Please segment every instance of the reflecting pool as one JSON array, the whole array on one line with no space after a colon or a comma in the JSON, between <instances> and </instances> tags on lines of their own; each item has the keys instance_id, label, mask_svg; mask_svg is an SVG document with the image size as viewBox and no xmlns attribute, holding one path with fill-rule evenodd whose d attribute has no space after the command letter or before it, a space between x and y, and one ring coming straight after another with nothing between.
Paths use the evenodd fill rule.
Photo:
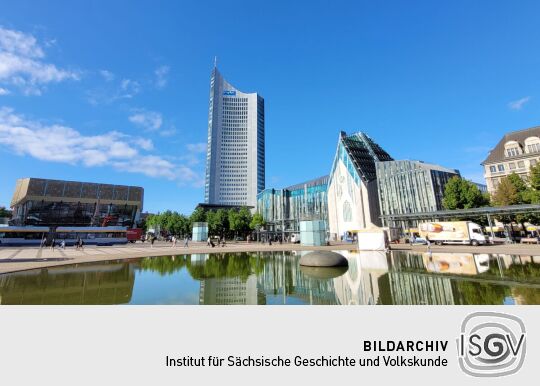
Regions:
<instances>
[{"instance_id":1,"label":"reflecting pool","mask_svg":"<svg viewBox=\"0 0 540 386\"><path fill-rule=\"evenodd\" d=\"M521 256L513 255L393 251L389 253L366 251L340 251L349 261L349 269L307 269L298 265L302 252L266 252L198 254L156 257L73 265L0 275L0 304L166 304L269 305L278 304L295 305L381 305L390 304L409 305L534 304L540 304L540 256Z\"/></svg>"}]
</instances>

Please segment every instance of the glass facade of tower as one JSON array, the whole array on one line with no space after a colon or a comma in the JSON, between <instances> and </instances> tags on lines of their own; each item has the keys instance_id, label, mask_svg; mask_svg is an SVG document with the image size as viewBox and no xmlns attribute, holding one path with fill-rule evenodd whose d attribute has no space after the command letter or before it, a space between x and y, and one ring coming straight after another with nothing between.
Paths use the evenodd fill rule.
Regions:
<instances>
[{"instance_id":1,"label":"glass facade of tower","mask_svg":"<svg viewBox=\"0 0 540 386\"><path fill-rule=\"evenodd\" d=\"M418 161L402 160L398 161L376 162L377 182L382 215L415 213L422 212L443 210L442 203L445 185L450 178L460 175L458 170L445 168L438 165L428 164Z\"/></svg>"},{"instance_id":2,"label":"glass facade of tower","mask_svg":"<svg viewBox=\"0 0 540 386\"><path fill-rule=\"evenodd\" d=\"M328 217L327 194L327 189L328 177L326 176L312 180L282 189L267 189L261 192L257 198L257 210L263 217L267 224L267 229L272 232L281 232L283 227L285 232L299 232L300 228L300 221L305 220L322 220L327 221Z\"/></svg>"},{"instance_id":3,"label":"glass facade of tower","mask_svg":"<svg viewBox=\"0 0 540 386\"><path fill-rule=\"evenodd\" d=\"M257 194L265 188L265 145L264 140L265 132L264 99L256 93L244 93L235 88L224 79L215 67L212 73L209 107L207 155L206 164L205 203L218 205L255 206Z\"/></svg>"}]
</instances>

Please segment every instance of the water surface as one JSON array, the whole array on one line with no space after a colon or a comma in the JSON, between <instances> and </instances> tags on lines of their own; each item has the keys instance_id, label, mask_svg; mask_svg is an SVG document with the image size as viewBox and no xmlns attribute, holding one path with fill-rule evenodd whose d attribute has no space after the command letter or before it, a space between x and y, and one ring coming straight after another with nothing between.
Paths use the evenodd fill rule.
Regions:
<instances>
[{"instance_id":1,"label":"water surface","mask_svg":"<svg viewBox=\"0 0 540 386\"><path fill-rule=\"evenodd\" d=\"M457 253L422 253L403 251L379 252L338 251L347 257L350 267L346 270L309 270L297 265L301 254L309 252L266 252L199 254L156 257L72 265L0 275L0 304L206 304L232 305L255 304L263 305L282 304L350 305L483 304L540 304L540 257Z\"/></svg>"}]
</instances>

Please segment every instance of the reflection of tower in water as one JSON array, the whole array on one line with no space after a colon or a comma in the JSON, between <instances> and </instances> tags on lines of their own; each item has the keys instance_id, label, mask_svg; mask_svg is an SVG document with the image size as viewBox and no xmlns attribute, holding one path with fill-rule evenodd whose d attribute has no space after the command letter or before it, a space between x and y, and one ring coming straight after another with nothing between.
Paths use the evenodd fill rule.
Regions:
<instances>
[{"instance_id":1,"label":"reflection of tower in water","mask_svg":"<svg viewBox=\"0 0 540 386\"><path fill-rule=\"evenodd\" d=\"M200 286L199 303L209 305L258 305L257 286L257 278L255 274L251 274L245 281L240 277L210 278L201 281Z\"/></svg>"}]
</instances>

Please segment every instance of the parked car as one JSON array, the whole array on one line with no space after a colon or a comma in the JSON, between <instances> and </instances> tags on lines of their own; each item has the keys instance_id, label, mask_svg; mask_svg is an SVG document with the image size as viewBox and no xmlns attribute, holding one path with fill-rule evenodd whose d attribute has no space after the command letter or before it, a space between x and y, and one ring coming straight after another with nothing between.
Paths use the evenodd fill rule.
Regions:
<instances>
[{"instance_id":1,"label":"parked car","mask_svg":"<svg viewBox=\"0 0 540 386\"><path fill-rule=\"evenodd\" d=\"M410 241L410 244L413 245L425 245L427 244L427 240L424 238L420 237L416 237Z\"/></svg>"}]
</instances>

